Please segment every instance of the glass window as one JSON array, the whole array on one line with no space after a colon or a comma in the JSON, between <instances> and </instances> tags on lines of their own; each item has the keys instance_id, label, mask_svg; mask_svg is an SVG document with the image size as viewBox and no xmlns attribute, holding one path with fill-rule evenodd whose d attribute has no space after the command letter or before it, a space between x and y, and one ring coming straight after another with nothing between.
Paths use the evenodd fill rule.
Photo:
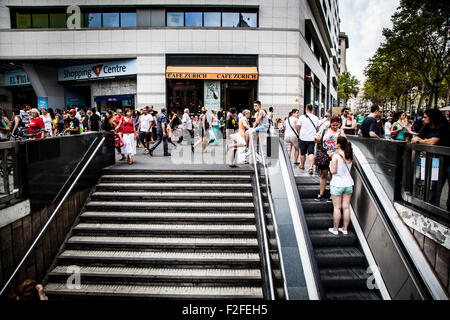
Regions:
<instances>
[{"instance_id":1,"label":"glass window","mask_svg":"<svg viewBox=\"0 0 450 320\"><path fill-rule=\"evenodd\" d=\"M24 14L16 13L16 27L19 28L31 28L31 15L29 14Z\"/></svg>"},{"instance_id":2,"label":"glass window","mask_svg":"<svg viewBox=\"0 0 450 320\"><path fill-rule=\"evenodd\" d=\"M48 20L48 14L32 14L32 27L35 28L47 28L49 27Z\"/></svg>"},{"instance_id":3,"label":"glass window","mask_svg":"<svg viewBox=\"0 0 450 320\"><path fill-rule=\"evenodd\" d=\"M242 27L249 27L256 28L257 26L257 14L255 13L240 13L240 21L239 26Z\"/></svg>"},{"instance_id":4,"label":"glass window","mask_svg":"<svg viewBox=\"0 0 450 320\"><path fill-rule=\"evenodd\" d=\"M86 26L89 28L101 28L102 24L102 20L101 13L90 13L86 14Z\"/></svg>"},{"instance_id":5,"label":"glass window","mask_svg":"<svg viewBox=\"0 0 450 320\"><path fill-rule=\"evenodd\" d=\"M184 26L184 12L167 12L167 26Z\"/></svg>"},{"instance_id":6,"label":"glass window","mask_svg":"<svg viewBox=\"0 0 450 320\"><path fill-rule=\"evenodd\" d=\"M237 27L239 24L239 13L231 12L223 12L222 15L222 26L225 27Z\"/></svg>"},{"instance_id":7,"label":"glass window","mask_svg":"<svg viewBox=\"0 0 450 320\"><path fill-rule=\"evenodd\" d=\"M120 26L119 21L119 13L103 13L103 27L108 28L116 28Z\"/></svg>"},{"instance_id":8,"label":"glass window","mask_svg":"<svg viewBox=\"0 0 450 320\"><path fill-rule=\"evenodd\" d=\"M207 27L220 27L221 25L221 13L219 12L205 12L204 15L204 26Z\"/></svg>"},{"instance_id":9,"label":"glass window","mask_svg":"<svg viewBox=\"0 0 450 320\"><path fill-rule=\"evenodd\" d=\"M50 28L66 28L66 21L67 19L66 14L62 13L58 14L50 14Z\"/></svg>"},{"instance_id":10,"label":"glass window","mask_svg":"<svg viewBox=\"0 0 450 320\"><path fill-rule=\"evenodd\" d=\"M125 12L127 13L122 13L120 14L121 22L121 27L136 27L136 13L134 12Z\"/></svg>"},{"instance_id":11,"label":"glass window","mask_svg":"<svg viewBox=\"0 0 450 320\"><path fill-rule=\"evenodd\" d=\"M201 27L202 25L202 12L186 12L185 15L185 26Z\"/></svg>"}]
</instances>

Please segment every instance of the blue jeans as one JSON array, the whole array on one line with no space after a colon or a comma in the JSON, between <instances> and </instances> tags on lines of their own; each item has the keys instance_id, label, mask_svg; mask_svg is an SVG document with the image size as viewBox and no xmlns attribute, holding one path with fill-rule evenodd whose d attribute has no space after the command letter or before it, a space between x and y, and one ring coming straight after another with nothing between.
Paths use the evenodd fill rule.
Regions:
<instances>
[{"instance_id":1,"label":"blue jeans","mask_svg":"<svg viewBox=\"0 0 450 320\"><path fill-rule=\"evenodd\" d=\"M163 142L163 145L164 155L167 155L168 153L168 139L167 134L164 138L163 135L163 133L158 132L157 135L157 139L153 145L151 146L149 150L153 152L160 143Z\"/></svg>"}]
</instances>

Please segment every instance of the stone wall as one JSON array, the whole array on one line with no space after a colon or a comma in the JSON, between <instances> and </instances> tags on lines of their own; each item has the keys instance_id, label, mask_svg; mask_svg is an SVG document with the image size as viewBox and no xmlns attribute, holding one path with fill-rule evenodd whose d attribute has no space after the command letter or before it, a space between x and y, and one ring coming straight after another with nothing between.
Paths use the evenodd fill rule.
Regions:
<instances>
[{"instance_id":1,"label":"stone wall","mask_svg":"<svg viewBox=\"0 0 450 320\"><path fill-rule=\"evenodd\" d=\"M68 197L58 213L47 229L31 254L17 274L9 289L14 288L26 279L33 279L40 283L46 274L64 241L66 236L83 206L88 196L90 190L86 189L75 193ZM40 210L35 211L5 226L0 229L0 287L4 285L50 217L55 207L53 204Z\"/></svg>"}]
</instances>

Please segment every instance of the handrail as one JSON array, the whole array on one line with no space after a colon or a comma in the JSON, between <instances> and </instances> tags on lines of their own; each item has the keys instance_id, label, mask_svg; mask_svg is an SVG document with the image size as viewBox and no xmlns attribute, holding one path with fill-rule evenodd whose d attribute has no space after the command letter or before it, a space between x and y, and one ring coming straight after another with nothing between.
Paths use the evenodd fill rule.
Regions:
<instances>
[{"instance_id":1,"label":"handrail","mask_svg":"<svg viewBox=\"0 0 450 320\"><path fill-rule=\"evenodd\" d=\"M264 223L265 219L264 214L264 209L262 200L262 196L260 187L259 176L257 165L257 161L255 152L253 136L254 135L250 134L250 146L251 146L253 162L256 180L258 199L258 204L260 208L259 212L260 220L260 229L262 233L263 243L262 242L263 248L263 258L265 262L266 270L265 270L268 278L269 292L269 300L275 300L275 291L273 281L271 264L270 260L269 247L267 235L267 231Z\"/></svg>"},{"instance_id":2,"label":"handrail","mask_svg":"<svg viewBox=\"0 0 450 320\"><path fill-rule=\"evenodd\" d=\"M88 156L89 155L92 148L94 148L96 141L100 138L97 136L91 144L88 149L85 153L82 158L74 169L71 174L67 179L64 184L60 189L58 193L54 198L52 202L52 203L56 203L58 200L60 196L64 191L66 187L70 182L72 179L76 174L79 169L83 164L85 160Z\"/></svg>"},{"instance_id":3,"label":"handrail","mask_svg":"<svg viewBox=\"0 0 450 320\"><path fill-rule=\"evenodd\" d=\"M49 225L56 215L66 199L88 166L89 165L99 149L103 144L105 140L104 136L92 154L89 159L80 172L63 197L42 229L28 250L23 258L10 277L0 292L0 296L2 295L9 285L31 252L34 248Z\"/></svg>"},{"instance_id":4,"label":"handrail","mask_svg":"<svg viewBox=\"0 0 450 320\"><path fill-rule=\"evenodd\" d=\"M319 272L314 253L310 237L309 236L306 220L304 216L303 209L298 192L296 192L297 187L295 180L291 178L296 176L295 175L289 158L287 152L283 139L279 139L279 143L282 150L283 157L280 156L280 166L282 162L287 168L290 185L294 203L298 211L295 213L299 219L304 240L303 244L306 248L307 252L303 254L302 261L306 263L309 259L309 265L312 276L312 278L306 270L305 275L306 283L309 295L314 299L321 299L324 295L319 276Z\"/></svg>"},{"instance_id":5,"label":"handrail","mask_svg":"<svg viewBox=\"0 0 450 320\"><path fill-rule=\"evenodd\" d=\"M287 287L287 283L285 275L285 270L283 257L282 252L280 245L280 241L278 229L278 225L273 202L269 185L268 171L264 154L262 147L262 144L259 144L259 149L261 157L265 175L266 187L267 198L268 198L271 215L273 221L273 225L274 233L276 241L278 254L280 258L280 263L281 269L280 267L281 276L283 280L283 286L286 300L289 300L289 295Z\"/></svg>"}]
</instances>

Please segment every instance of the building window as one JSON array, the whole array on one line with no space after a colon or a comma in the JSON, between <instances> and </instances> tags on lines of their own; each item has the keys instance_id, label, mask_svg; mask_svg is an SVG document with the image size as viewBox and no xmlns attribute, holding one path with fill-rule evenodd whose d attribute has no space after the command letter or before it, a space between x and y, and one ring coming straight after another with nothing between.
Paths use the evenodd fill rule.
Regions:
<instances>
[{"instance_id":1,"label":"building window","mask_svg":"<svg viewBox=\"0 0 450 320\"><path fill-rule=\"evenodd\" d=\"M240 23L240 17L239 13L235 12L223 12L222 15L222 26L225 27L238 27Z\"/></svg>"},{"instance_id":2,"label":"building window","mask_svg":"<svg viewBox=\"0 0 450 320\"><path fill-rule=\"evenodd\" d=\"M102 14L100 13L90 13L86 14L86 26L89 28L101 28L102 26Z\"/></svg>"},{"instance_id":3,"label":"building window","mask_svg":"<svg viewBox=\"0 0 450 320\"><path fill-rule=\"evenodd\" d=\"M167 26L173 26L177 27L184 26L184 12L167 12Z\"/></svg>"},{"instance_id":4,"label":"building window","mask_svg":"<svg viewBox=\"0 0 450 320\"><path fill-rule=\"evenodd\" d=\"M48 14L32 14L32 27L35 28L48 28L49 26L49 19Z\"/></svg>"},{"instance_id":5,"label":"building window","mask_svg":"<svg viewBox=\"0 0 450 320\"><path fill-rule=\"evenodd\" d=\"M16 13L16 28L31 28L31 14L26 14Z\"/></svg>"},{"instance_id":6,"label":"building window","mask_svg":"<svg viewBox=\"0 0 450 320\"><path fill-rule=\"evenodd\" d=\"M50 21L50 28L66 28L66 21L67 19L66 14L62 13L57 13L59 14L51 14L49 15Z\"/></svg>"},{"instance_id":7,"label":"building window","mask_svg":"<svg viewBox=\"0 0 450 320\"><path fill-rule=\"evenodd\" d=\"M203 20L203 17L202 12L186 12L185 15L185 26L190 27L201 27L203 23L202 18Z\"/></svg>"},{"instance_id":8,"label":"building window","mask_svg":"<svg viewBox=\"0 0 450 320\"><path fill-rule=\"evenodd\" d=\"M221 25L221 12L204 12L204 26L207 27L220 27Z\"/></svg>"},{"instance_id":9,"label":"building window","mask_svg":"<svg viewBox=\"0 0 450 320\"><path fill-rule=\"evenodd\" d=\"M240 27L245 27L256 28L257 26L257 14L255 13L241 13L240 16Z\"/></svg>"},{"instance_id":10,"label":"building window","mask_svg":"<svg viewBox=\"0 0 450 320\"><path fill-rule=\"evenodd\" d=\"M103 13L103 27L108 28L118 28L120 25L119 17L119 13Z\"/></svg>"},{"instance_id":11,"label":"building window","mask_svg":"<svg viewBox=\"0 0 450 320\"><path fill-rule=\"evenodd\" d=\"M120 21L121 27L136 27L136 13L134 12L122 12L124 13L120 13Z\"/></svg>"}]
</instances>

